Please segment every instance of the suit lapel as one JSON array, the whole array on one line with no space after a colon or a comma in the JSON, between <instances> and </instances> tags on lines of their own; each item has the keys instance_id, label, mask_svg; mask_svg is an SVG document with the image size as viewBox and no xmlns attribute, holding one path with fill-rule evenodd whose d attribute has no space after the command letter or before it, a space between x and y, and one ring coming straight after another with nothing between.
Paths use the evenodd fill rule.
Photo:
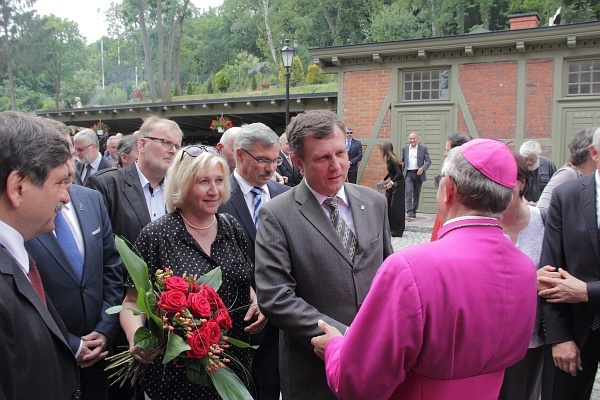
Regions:
<instances>
[{"instance_id":1,"label":"suit lapel","mask_svg":"<svg viewBox=\"0 0 600 400\"><path fill-rule=\"evenodd\" d=\"M322 207L318 202L304 181L302 181L296 188L295 199L300 205L299 211L331 245L348 263L351 268L353 264L341 242L331 222L327 217Z\"/></svg>"},{"instance_id":2,"label":"suit lapel","mask_svg":"<svg viewBox=\"0 0 600 400\"><path fill-rule=\"evenodd\" d=\"M128 170L125 173L125 183L129 186L123 189L123 194L130 204L132 209L136 215L142 227L146 226L147 224L151 222L151 218L139 178L137 167L134 163L131 167L127 167Z\"/></svg>"},{"instance_id":3,"label":"suit lapel","mask_svg":"<svg viewBox=\"0 0 600 400\"><path fill-rule=\"evenodd\" d=\"M345 183L345 191L350 207L355 228L358 245L355 255L354 262L355 265L359 265L359 262L364 252L360 250L366 248L365 243L368 239L364 236L367 231L369 226L374 222L368 220L368 210L369 204L365 203L362 199L359 192L351 185ZM362 227L366 228L358 230L358 226Z\"/></svg>"},{"instance_id":4,"label":"suit lapel","mask_svg":"<svg viewBox=\"0 0 600 400\"><path fill-rule=\"evenodd\" d=\"M40 236L33 240L38 240L42 244L49 254L66 274L74 281L80 286L80 282L77 276L64 252L53 232L49 232Z\"/></svg>"},{"instance_id":5,"label":"suit lapel","mask_svg":"<svg viewBox=\"0 0 600 400\"><path fill-rule=\"evenodd\" d=\"M243 193L236 179L233 174L230 175L231 191L230 203L236 213L236 217L243 227L243 228L249 235L252 241L255 241L256 235L256 228L247 206Z\"/></svg>"},{"instance_id":6,"label":"suit lapel","mask_svg":"<svg viewBox=\"0 0 600 400\"><path fill-rule=\"evenodd\" d=\"M597 259L600 263L600 240L597 223L596 202L595 172L582 182L582 186L580 192L580 198L583 212L583 216L591 239L593 249Z\"/></svg>"},{"instance_id":7,"label":"suit lapel","mask_svg":"<svg viewBox=\"0 0 600 400\"><path fill-rule=\"evenodd\" d=\"M49 309L43 305L42 301L25 275L15 261L5 250L0 248L0 273L13 276L16 291L30 302L36 310L50 331L57 337L70 349L66 340L65 335L58 325L54 318L60 318L55 314L51 314L54 308L46 295Z\"/></svg>"}]
</instances>

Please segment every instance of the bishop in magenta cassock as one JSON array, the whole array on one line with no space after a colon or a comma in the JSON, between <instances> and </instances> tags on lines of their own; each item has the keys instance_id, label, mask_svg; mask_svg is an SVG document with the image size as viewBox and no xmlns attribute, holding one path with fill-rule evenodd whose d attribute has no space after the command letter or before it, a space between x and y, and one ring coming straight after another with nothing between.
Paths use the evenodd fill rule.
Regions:
<instances>
[{"instance_id":1,"label":"bishop in magenta cassock","mask_svg":"<svg viewBox=\"0 0 600 400\"><path fill-rule=\"evenodd\" d=\"M315 352L325 359L328 383L332 391L341 399L399 399L458 400L469 399L488 400L497 399L503 378L504 370L522 359L526 353L533 328L536 308L536 276L532 261L504 236L497 218L510 202L516 179L516 166L513 155L504 143L485 139L477 139L451 151L443 166L443 178L437 195L438 212L444 224L439 232L439 240L407 248L387 258L379 270L364 303L345 335L322 321L317 322L325 334L312 339Z\"/></svg>"}]
</instances>

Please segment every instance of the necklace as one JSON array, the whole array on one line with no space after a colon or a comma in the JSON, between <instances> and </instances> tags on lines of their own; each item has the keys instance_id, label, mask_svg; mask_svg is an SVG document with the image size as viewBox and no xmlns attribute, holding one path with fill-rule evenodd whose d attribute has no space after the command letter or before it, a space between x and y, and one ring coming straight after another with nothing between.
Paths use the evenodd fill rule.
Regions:
<instances>
[{"instance_id":1,"label":"necklace","mask_svg":"<svg viewBox=\"0 0 600 400\"><path fill-rule=\"evenodd\" d=\"M217 220L216 216L212 216L214 217L213 223L212 221L208 226L203 227L199 226L196 226L192 225L181 213L181 216L185 223L189 226L194 229L200 230L204 230L208 229L214 225Z\"/></svg>"}]
</instances>

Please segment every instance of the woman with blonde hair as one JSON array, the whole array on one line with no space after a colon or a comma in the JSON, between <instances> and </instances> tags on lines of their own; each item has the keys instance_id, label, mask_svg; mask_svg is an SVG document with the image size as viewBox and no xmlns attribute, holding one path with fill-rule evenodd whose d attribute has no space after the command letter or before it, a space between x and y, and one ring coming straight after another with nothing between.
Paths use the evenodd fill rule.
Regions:
<instances>
[{"instance_id":1,"label":"woman with blonde hair","mask_svg":"<svg viewBox=\"0 0 600 400\"><path fill-rule=\"evenodd\" d=\"M164 185L167 214L146 226L140 234L135 244L136 249L148 265L150 276L158 269L171 268L176 276L203 274L217 267L221 267L223 281L218 293L229 310L233 327L227 332L231 337L248 342L250 334L259 333L267 322L257 307L256 295L251 287L252 263L247 252L247 243L240 225L231 215L217 213L218 207L230 198L229 166L216 147L196 145L182 148L177 154L170 168ZM145 322L144 316L122 311L120 317L121 323L130 345L130 352L137 361L148 364L141 384L147 398L154 400L167 399L220 399L215 387L193 384L186 376L186 369L172 363L161 365L162 357L159 351L149 352L134 345L134 334ZM233 346L227 350L237 362L228 365L250 389L249 374L251 359L249 350ZM125 284L129 286L123 305L136 310L137 292L130 280Z\"/></svg>"},{"instance_id":2,"label":"woman with blonde hair","mask_svg":"<svg viewBox=\"0 0 600 400\"><path fill-rule=\"evenodd\" d=\"M381 182L385 182L389 178L391 180L385 185L386 191L386 196L388 204L388 216L390 227L392 237L402 237L405 227L405 183L402 168L403 161L393 152L393 145L389 142L384 142L380 147L382 157L387 169L387 174Z\"/></svg>"}]
</instances>

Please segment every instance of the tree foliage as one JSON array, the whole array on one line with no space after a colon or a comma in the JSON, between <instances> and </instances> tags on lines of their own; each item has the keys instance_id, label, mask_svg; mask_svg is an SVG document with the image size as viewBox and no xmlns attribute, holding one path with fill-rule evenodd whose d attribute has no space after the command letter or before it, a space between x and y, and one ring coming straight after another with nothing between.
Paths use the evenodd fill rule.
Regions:
<instances>
[{"instance_id":1,"label":"tree foliage","mask_svg":"<svg viewBox=\"0 0 600 400\"><path fill-rule=\"evenodd\" d=\"M286 38L298 40L297 56L294 60L290 78L291 85L320 82L324 79L317 66L309 65L307 76L303 66L312 64L309 48L465 34L480 25L492 31L508 29L508 15L538 11L542 26L562 6L562 23L593 21L600 19L600 3L596 0L260 0L223 0L222 5L201 12L188 0L116 0L106 14L110 27L109 34L98 41L86 45L73 22L53 16L39 17L28 11L34 0L0 0L2 55L0 60L0 107L28 109L41 103L47 105L51 99L55 107L67 106L77 96L86 105L132 100L134 90L142 93L153 101L169 99L175 94L217 91L216 74L220 71L229 76L228 90L244 91L253 89L258 83L270 81L277 84L284 80L280 52Z\"/></svg>"}]
</instances>

